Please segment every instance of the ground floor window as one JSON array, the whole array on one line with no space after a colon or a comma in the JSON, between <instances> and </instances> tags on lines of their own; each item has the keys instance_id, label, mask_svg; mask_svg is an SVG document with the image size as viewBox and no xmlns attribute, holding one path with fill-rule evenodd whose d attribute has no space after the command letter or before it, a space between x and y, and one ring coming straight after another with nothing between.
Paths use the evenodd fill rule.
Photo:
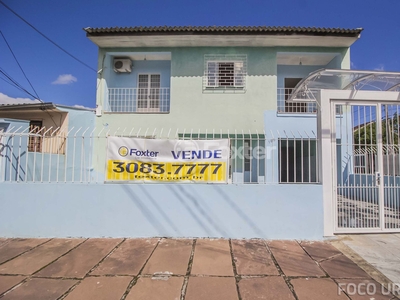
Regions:
<instances>
[{"instance_id":1,"label":"ground floor window","mask_svg":"<svg viewBox=\"0 0 400 300\"><path fill-rule=\"evenodd\" d=\"M42 135L38 134L41 130L43 126L42 121L30 121L30 132L28 144L28 151L33 152L42 152Z\"/></svg>"},{"instance_id":2,"label":"ground floor window","mask_svg":"<svg viewBox=\"0 0 400 300\"><path fill-rule=\"evenodd\" d=\"M317 161L317 143L315 139L279 139L279 163L280 183L313 183L318 182Z\"/></svg>"},{"instance_id":3,"label":"ground floor window","mask_svg":"<svg viewBox=\"0 0 400 300\"><path fill-rule=\"evenodd\" d=\"M229 182L236 183L266 183L266 138L264 134L195 134L179 134L179 138L196 140L197 139L205 139L209 140L216 139L230 139L230 144L229 176Z\"/></svg>"}]
</instances>

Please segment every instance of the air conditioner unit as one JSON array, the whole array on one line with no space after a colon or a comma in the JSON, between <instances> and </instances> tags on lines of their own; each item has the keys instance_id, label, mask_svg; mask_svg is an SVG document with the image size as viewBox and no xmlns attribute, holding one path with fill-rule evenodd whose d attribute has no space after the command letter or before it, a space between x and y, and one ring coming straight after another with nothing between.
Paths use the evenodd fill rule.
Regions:
<instances>
[{"instance_id":1,"label":"air conditioner unit","mask_svg":"<svg viewBox=\"0 0 400 300\"><path fill-rule=\"evenodd\" d=\"M130 73L132 70L132 61L128 58L115 58L114 61L114 71L118 73Z\"/></svg>"}]
</instances>

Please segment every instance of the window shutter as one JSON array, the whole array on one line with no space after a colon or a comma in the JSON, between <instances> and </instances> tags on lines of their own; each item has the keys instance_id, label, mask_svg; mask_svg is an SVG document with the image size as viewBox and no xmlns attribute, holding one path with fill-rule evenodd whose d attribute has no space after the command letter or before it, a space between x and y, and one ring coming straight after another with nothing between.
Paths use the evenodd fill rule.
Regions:
<instances>
[{"instance_id":1,"label":"window shutter","mask_svg":"<svg viewBox=\"0 0 400 300\"><path fill-rule=\"evenodd\" d=\"M207 65L207 86L211 86L213 87L217 86L218 76L218 63L216 62L208 62Z\"/></svg>"},{"instance_id":2,"label":"window shutter","mask_svg":"<svg viewBox=\"0 0 400 300\"><path fill-rule=\"evenodd\" d=\"M245 74L244 70L244 66L243 62L235 62L235 78L234 83L235 87L243 87L244 85L244 78Z\"/></svg>"}]
</instances>

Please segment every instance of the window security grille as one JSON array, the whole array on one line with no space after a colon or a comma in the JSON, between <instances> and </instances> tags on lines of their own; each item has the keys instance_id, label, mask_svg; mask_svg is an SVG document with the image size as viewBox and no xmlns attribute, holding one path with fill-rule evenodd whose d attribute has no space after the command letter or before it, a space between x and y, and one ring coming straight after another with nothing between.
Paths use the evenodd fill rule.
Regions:
<instances>
[{"instance_id":1,"label":"window security grille","mask_svg":"<svg viewBox=\"0 0 400 300\"><path fill-rule=\"evenodd\" d=\"M38 135L36 135L42 128L42 121L31 121L30 124L30 131L31 135L29 136L28 147L28 151L33 152L41 152L42 150L42 136Z\"/></svg>"},{"instance_id":2,"label":"window security grille","mask_svg":"<svg viewBox=\"0 0 400 300\"><path fill-rule=\"evenodd\" d=\"M315 183L319 181L318 177L317 141L316 139L304 139L279 139L279 159L280 181L282 183Z\"/></svg>"},{"instance_id":3,"label":"window security grille","mask_svg":"<svg viewBox=\"0 0 400 300\"><path fill-rule=\"evenodd\" d=\"M247 55L205 55L205 73L203 79L203 89L245 89L245 81L247 73Z\"/></svg>"}]
</instances>

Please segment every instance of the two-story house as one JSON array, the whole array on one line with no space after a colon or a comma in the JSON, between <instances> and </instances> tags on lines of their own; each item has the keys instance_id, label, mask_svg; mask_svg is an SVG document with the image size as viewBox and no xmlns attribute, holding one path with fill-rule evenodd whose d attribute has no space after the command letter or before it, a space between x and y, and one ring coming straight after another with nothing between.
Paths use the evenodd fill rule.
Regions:
<instances>
[{"instance_id":1,"label":"two-story house","mask_svg":"<svg viewBox=\"0 0 400 300\"><path fill-rule=\"evenodd\" d=\"M0 134L0 178L4 206L0 210L0 230L4 236L79 237L208 237L290 239L319 239L341 233L370 232L398 232L400 227L399 128L400 73L390 72L350 70L350 47L359 37L362 29L303 28L294 27L134 27L130 28L85 28L88 38L99 46L96 116L89 111L79 112L50 104L19 107L2 107L0 113ZM62 147L55 143L53 125L68 132L60 138Z\"/></svg>"},{"instance_id":2,"label":"two-story house","mask_svg":"<svg viewBox=\"0 0 400 300\"><path fill-rule=\"evenodd\" d=\"M99 46L98 68L96 128L129 136L143 136L156 138L168 131L170 138L195 138L203 134L207 138L230 137L232 148L243 149L244 157L231 159L230 180L234 182L317 182L316 117L317 104L313 101L290 101L290 95L294 87L312 72L322 69L350 69L350 46L360 37L361 29L306 28L294 27L217 27L189 27L176 27L85 28L88 38ZM258 159L249 154L258 147L268 150L264 158ZM105 155L98 151L100 165L95 167L101 172ZM104 143L96 147L104 150Z\"/></svg>"}]
</instances>

